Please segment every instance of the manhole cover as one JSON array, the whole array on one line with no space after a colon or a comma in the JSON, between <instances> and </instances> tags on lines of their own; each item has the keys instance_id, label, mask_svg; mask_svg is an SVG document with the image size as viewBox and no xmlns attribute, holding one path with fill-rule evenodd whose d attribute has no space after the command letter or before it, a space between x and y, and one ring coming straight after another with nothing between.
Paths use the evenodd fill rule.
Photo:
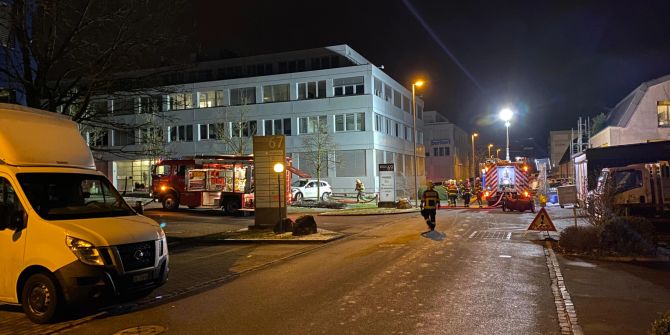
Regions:
<instances>
[{"instance_id":1,"label":"manhole cover","mask_svg":"<svg viewBox=\"0 0 670 335\"><path fill-rule=\"evenodd\" d=\"M126 329L117 332L112 335L149 335L160 334L166 331L165 327L157 325L146 325L144 326L139 326Z\"/></svg>"}]
</instances>

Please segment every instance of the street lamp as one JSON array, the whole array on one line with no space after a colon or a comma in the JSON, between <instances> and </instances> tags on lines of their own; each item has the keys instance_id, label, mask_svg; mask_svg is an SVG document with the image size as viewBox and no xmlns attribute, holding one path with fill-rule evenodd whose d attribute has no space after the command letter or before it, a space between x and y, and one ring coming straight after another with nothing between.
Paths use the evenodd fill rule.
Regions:
<instances>
[{"instance_id":1,"label":"street lamp","mask_svg":"<svg viewBox=\"0 0 670 335\"><path fill-rule=\"evenodd\" d=\"M510 162L509 147L509 132L510 120L511 120L513 116L513 112L510 108L505 108L501 110L499 114L499 118L503 121L505 121L506 131L507 136L506 137L506 160Z\"/></svg>"},{"instance_id":2,"label":"street lamp","mask_svg":"<svg viewBox=\"0 0 670 335\"><path fill-rule=\"evenodd\" d=\"M474 174L473 177L476 177L476 170L477 170L475 166L476 165L475 158L475 145L474 143L475 139L478 135L477 133L473 133L471 136L472 150L472 165L474 170Z\"/></svg>"},{"instance_id":3,"label":"street lamp","mask_svg":"<svg viewBox=\"0 0 670 335\"><path fill-rule=\"evenodd\" d=\"M416 123L417 114L416 107L416 98L415 93L416 87L421 87L424 85L424 81L420 80L415 81L417 82L412 83L412 103L413 125L413 137L412 135L413 143L413 154L414 176L414 189L415 203L415 207L418 207L418 185L417 162L416 147L417 145L416 140L417 136Z\"/></svg>"},{"instance_id":4,"label":"street lamp","mask_svg":"<svg viewBox=\"0 0 670 335\"><path fill-rule=\"evenodd\" d=\"M498 160L499 158L499 153L501 149L499 148L497 148L496 151L496 156Z\"/></svg>"},{"instance_id":5,"label":"street lamp","mask_svg":"<svg viewBox=\"0 0 670 335\"><path fill-rule=\"evenodd\" d=\"M488 147L488 157L491 158L492 158L491 153L491 149L494 145L493 144L489 144Z\"/></svg>"},{"instance_id":6,"label":"street lamp","mask_svg":"<svg viewBox=\"0 0 670 335\"><path fill-rule=\"evenodd\" d=\"M281 208L282 210L281 193L281 177L282 173L284 170L284 164L282 163L276 163L273 167L274 172L278 173L277 174L278 186L278 207L279 229L282 234L284 232L284 228L282 222L282 213Z\"/></svg>"}]
</instances>

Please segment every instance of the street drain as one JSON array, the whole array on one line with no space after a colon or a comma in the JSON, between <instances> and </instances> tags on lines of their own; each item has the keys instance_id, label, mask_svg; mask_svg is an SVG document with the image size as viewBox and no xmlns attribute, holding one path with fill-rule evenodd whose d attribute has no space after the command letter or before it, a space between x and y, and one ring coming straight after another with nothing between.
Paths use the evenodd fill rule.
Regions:
<instances>
[{"instance_id":1,"label":"street drain","mask_svg":"<svg viewBox=\"0 0 670 335\"><path fill-rule=\"evenodd\" d=\"M512 233L511 232L499 231L474 231L474 232L470 234L469 239L489 239L510 240L512 235Z\"/></svg>"},{"instance_id":2,"label":"street drain","mask_svg":"<svg viewBox=\"0 0 670 335\"><path fill-rule=\"evenodd\" d=\"M139 326L126 329L117 332L112 335L151 335L160 334L166 331L166 327L161 326L157 325L147 325L143 326Z\"/></svg>"}]
</instances>

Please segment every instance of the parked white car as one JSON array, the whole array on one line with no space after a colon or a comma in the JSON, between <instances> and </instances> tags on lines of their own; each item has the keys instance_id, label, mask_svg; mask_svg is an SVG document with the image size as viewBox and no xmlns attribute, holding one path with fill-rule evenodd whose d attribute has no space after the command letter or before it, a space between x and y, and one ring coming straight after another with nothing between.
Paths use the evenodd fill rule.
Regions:
<instances>
[{"instance_id":1,"label":"parked white car","mask_svg":"<svg viewBox=\"0 0 670 335\"><path fill-rule=\"evenodd\" d=\"M318 181L314 179L302 179L296 181L292 183L292 200L298 202L307 199L315 200L320 199L324 201L328 200L328 199L332 193L331 185L327 181ZM320 182L320 187L317 186L319 182ZM318 191L320 194L316 195Z\"/></svg>"}]
</instances>

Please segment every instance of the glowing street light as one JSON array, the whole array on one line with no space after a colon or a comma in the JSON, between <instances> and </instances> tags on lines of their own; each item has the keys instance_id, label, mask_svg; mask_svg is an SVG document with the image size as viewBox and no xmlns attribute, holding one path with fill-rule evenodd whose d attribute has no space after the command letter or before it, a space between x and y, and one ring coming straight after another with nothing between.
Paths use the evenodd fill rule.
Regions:
<instances>
[{"instance_id":1,"label":"glowing street light","mask_svg":"<svg viewBox=\"0 0 670 335\"><path fill-rule=\"evenodd\" d=\"M497 148L496 151L496 156L498 160L499 158L499 153L501 149L499 148Z\"/></svg>"},{"instance_id":2,"label":"glowing street light","mask_svg":"<svg viewBox=\"0 0 670 335\"><path fill-rule=\"evenodd\" d=\"M509 147L509 128L511 124L510 121L512 119L513 115L514 114L512 110L508 108L505 108L500 111L499 116L500 119L505 122L507 136L506 137L506 160L510 162Z\"/></svg>"},{"instance_id":3,"label":"glowing street light","mask_svg":"<svg viewBox=\"0 0 670 335\"><path fill-rule=\"evenodd\" d=\"M494 145L493 144L489 144L488 147L488 157L491 158L492 158L491 153L491 149Z\"/></svg>"},{"instance_id":4,"label":"glowing street light","mask_svg":"<svg viewBox=\"0 0 670 335\"><path fill-rule=\"evenodd\" d=\"M416 80L412 85L412 104L413 126L413 137L412 135L413 143L413 154L414 176L414 186L415 206L418 207L418 183L417 164L416 145L417 147L416 140L417 136L416 125L416 119L417 115L416 106L416 97L415 93L416 87L421 87L424 85L424 81L420 80Z\"/></svg>"},{"instance_id":5,"label":"glowing street light","mask_svg":"<svg viewBox=\"0 0 670 335\"><path fill-rule=\"evenodd\" d=\"M474 170L474 174L473 177L476 177L476 173L477 169L475 166L476 165L475 158L475 143L474 145L475 139L478 135L478 133L474 133L471 135L472 151L472 165Z\"/></svg>"}]
</instances>

